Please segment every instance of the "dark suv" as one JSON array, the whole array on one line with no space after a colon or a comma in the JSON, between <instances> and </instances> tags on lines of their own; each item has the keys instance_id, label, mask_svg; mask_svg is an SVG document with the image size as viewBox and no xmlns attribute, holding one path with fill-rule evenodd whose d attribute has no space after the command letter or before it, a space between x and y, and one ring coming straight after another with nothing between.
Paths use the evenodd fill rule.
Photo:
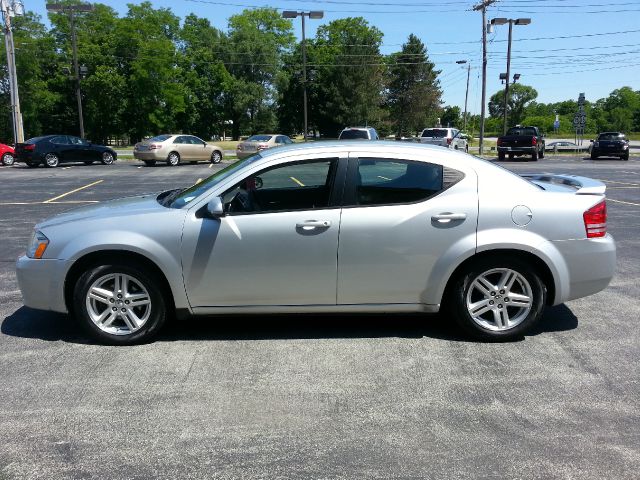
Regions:
<instances>
[{"instance_id":1,"label":"dark suv","mask_svg":"<svg viewBox=\"0 0 640 480\"><path fill-rule=\"evenodd\" d=\"M616 132L604 132L599 134L597 138L593 143L591 147L591 159L596 159L601 156L616 156L623 160L629 160L629 142L624 133Z\"/></svg>"}]
</instances>

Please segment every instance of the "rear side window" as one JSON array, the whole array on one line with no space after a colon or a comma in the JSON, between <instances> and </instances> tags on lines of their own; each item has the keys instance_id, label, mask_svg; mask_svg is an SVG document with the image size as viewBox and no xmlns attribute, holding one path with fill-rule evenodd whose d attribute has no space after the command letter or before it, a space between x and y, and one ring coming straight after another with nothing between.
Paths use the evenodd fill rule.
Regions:
<instances>
[{"instance_id":1,"label":"rear side window","mask_svg":"<svg viewBox=\"0 0 640 480\"><path fill-rule=\"evenodd\" d=\"M163 134L164 135L160 135L153 137L150 139L149 140L153 142L163 142L168 139L171 138L171 135Z\"/></svg>"},{"instance_id":2,"label":"rear side window","mask_svg":"<svg viewBox=\"0 0 640 480\"><path fill-rule=\"evenodd\" d=\"M272 137L271 135L253 135L248 138L247 141L251 141L266 142L270 141Z\"/></svg>"},{"instance_id":3,"label":"rear side window","mask_svg":"<svg viewBox=\"0 0 640 480\"><path fill-rule=\"evenodd\" d=\"M443 138L447 137L447 133L448 133L446 129L425 129L422 133L421 137L439 138Z\"/></svg>"},{"instance_id":4,"label":"rear side window","mask_svg":"<svg viewBox=\"0 0 640 480\"><path fill-rule=\"evenodd\" d=\"M67 136L56 136L58 137L54 137L49 141L54 144L64 144L62 145L70 144L69 140Z\"/></svg>"},{"instance_id":5,"label":"rear side window","mask_svg":"<svg viewBox=\"0 0 640 480\"><path fill-rule=\"evenodd\" d=\"M443 166L424 162L389 159L367 158L359 158L355 180L353 196L349 204L365 206L399 204L420 202L440 192L445 188Z\"/></svg>"},{"instance_id":6,"label":"rear side window","mask_svg":"<svg viewBox=\"0 0 640 480\"><path fill-rule=\"evenodd\" d=\"M45 138L46 137L35 137L26 141L25 144L34 144Z\"/></svg>"}]
</instances>

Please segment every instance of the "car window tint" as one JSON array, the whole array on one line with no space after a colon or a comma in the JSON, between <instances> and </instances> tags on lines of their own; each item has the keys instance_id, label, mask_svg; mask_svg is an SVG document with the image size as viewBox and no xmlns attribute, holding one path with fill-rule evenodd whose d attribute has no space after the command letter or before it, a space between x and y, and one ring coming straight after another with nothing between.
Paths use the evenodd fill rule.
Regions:
<instances>
[{"instance_id":1,"label":"car window tint","mask_svg":"<svg viewBox=\"0 0 640 480\"><path fill-rule=\"evenodd\" d=\"M323 159L319 160L292 163L277 166L260 172L244 179L222 195L224 207L226 212L244 214L248 213L308 210L327 207L329 203L331 184L338 159Z\"/></svg>"},{"instance_id":2,"label":"car window tint","mask_svg":"<svg viewBox=\"0 0 640 480\"><path fill-rule=\"evenodd\" d=\"M187 143L184 136L179 136L177 137L176 137L173 143L176 144L183 144Z\"/></svg>"},{"instance_id":3,"label":"car window tint","mask_svg":"<svg viewBox=\"0 0 640 480\"><path fill-rule=\"evenodd\" d=\"M293 142L289 137L285 136L283 138L284 143L287 144L292 144Z\"/></svg>"},{"instance_id":4,"label":"car window tint","mask_svg":"<svg viewBox=\"0 0 640 480\"><path fill-rule=\"evenodd\" d=\"M65 145L70 144L69 140L67 136L56 136L58 137L54 137L51 139L51 143Z\"/></svg>"},{"instance_id":5,"label":"car window tint","mask_svg":"<svg viewBox=\"0 0 640 480\"><path fill-rule=\"evenodd\" d=\"M343 140L356 139L369 139L368 132L365 130L351 129L349 130L343 130L340 135L339 139Z\"/></svg>"},{"instance_id":6,"label":"car window tint","mask_svg":"<svg viewBox=\"0 0 640 480\"><path fill-rule=\"evenodd\" d=\"M266 142L270 141L272 137L271 135L253 135L248 138L247 141L251 141Z\"/></svg>"},{"instance_id":7,"label":"car window tint","mask_svg":"<svg viewBox=\"0 0 640 480\"><path fill-rule=\"evenodd\" d=\"M355 201L357 205L384 205L417 202L429 198L443 189L443 166L422 162L400 160L367 158L359 158L355 186Z\"/></svg>"},{"instance_id":8,"label":"car window tint","mask_svg":"<svg viewBox=\"0 0 640 480\"><path fill-rule=\"evenodd\" d=\"M82 140L78 137L72 136L68 136L69 140L70 138L70 143L76 145L81 145L83 144Z\"/></svg>"},{"instance_id":9,"label":"car window tint","mask_svg":"<svg viewBox=\"0 0 640 480\"><path fill-rule=\"evenodd\" d=\"M447 133L448 133L446 129L425 129L422 133L421 137L439 138L443 138L447 137Z\"/></svg>"},{"instance_id":10,"label":"car window tint","mask_svg":"<svg viewBox=\"0 0 640 480\"><path fill-rule=\"evenodd\" d=\"M162 134L164 135L160 135L150 138L149 141L154 142L162 142L172 137L170 136L172 135Z\"/></svg>"}]
</instances>

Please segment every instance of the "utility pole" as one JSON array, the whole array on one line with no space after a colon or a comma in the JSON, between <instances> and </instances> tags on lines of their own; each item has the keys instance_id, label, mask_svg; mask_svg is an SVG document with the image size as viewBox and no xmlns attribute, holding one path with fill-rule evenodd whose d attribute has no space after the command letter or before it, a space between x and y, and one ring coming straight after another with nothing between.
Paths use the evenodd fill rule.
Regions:
<instances>
[{"instance_id":1,"label":"utility pole","mask_svg":"<svg viewBox=\"0 0 640 480\"><path fill-rule=\"evenodd\" d=\"M74 12L86 12L94 10L94 6L90 4L66 5L56 3L54 4L47 4L46 7L47 11L54 12L69 12L72 47L73 64L76 90L76 94L78 109L79 123L80 137L85 138L83 117L80 78L80 72L77 55L77 43Z\"/></svg>"},{"instance_id":2,"label":"utility pole","mask_svg":"<svg viewBox=\"0 0 640 480\"><path fill-rule=\"evenodd\" d=\"M463 126L463 131L467 132L466 131L467 117L467 105L469 89L470 70L471 66L470 61L466 60L459 60L455 62L460 65L467 64L467 81L466 86L465 103L464 107Z\"/></svg>"},{"instance_id":3,"label":"utility pole","mask_svg":"<svg viewBox=\"0 0 640 480\"><path fill-rule=\"evenodd\" d=\"M24 135L20 105L18 87L15 58L15 47L11 22L11 18L15 16L19 16L24 14L24 8L22 2L19 0L9 4L7 0L0 0L0 7L4 21L5 47L6 45L9 87L10 91L11 108L13 132L14 143L24 143Z\"/></svg>"},{"instance_id":4,"label":"utility pole","mask_svg":"<svg viewBox=\"0 0 640 480\"><path fill-rule=\"evenodd\" d=\"M305 20L305 16L311 19L322 19L324 15L324 11L311 11L307 12L303 11L282 11L282 17L285 18L292 19L300 16L302 23L302 45L303 67L303 106L304 128L303 137L304 135L304 141L307 141L308 125L307 100L307 77L306 54Z\"/></svg>"},{"instance_id":5,"label":"utility pole","mask_svg":"<svg viewBox=\"0 0 640 480\"><path fill-rule=\"evenodd\" d=\"M486 18L486 8L498 0L484 0L479 4L474 6L472 10L476 11L481 10L482 14L482 35L483 49L482 72L481 116L480 121L479 153L479 155L483 155L484 128L486 95L486 81L487 59L487 42L486 35L487 31Z\"/></svg>"}]
</instances>

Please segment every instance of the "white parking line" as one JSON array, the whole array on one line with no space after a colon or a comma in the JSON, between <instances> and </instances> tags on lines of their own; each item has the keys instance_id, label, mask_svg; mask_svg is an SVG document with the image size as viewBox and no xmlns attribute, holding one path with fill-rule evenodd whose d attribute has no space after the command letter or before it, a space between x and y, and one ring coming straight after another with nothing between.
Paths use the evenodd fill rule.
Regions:
<instances>
[{"instance_id":1,"label":"white parking line","mask_svg":"<svg viewBox=\"0 0 640 480\"><path fill-rule=\"evenodd\" d=\"M64 197L71 194L90 187L98 184L103 182L103 180L99 180L97 181L89 184L70 191L62 194L51 199L47 200L41 203L51 203Z\"/></svg>"},{"instance_id":2,"label":"white parking line","mask_svg":"<svg viewBox=\"0 0 640 480\"><path fill-rule=\"evenodd\" d=\"M629 205L636 206L640 206L640 204L638 203L628 202L612 199L607 197L607 201Z\"/></svg>"}]
</instances>

